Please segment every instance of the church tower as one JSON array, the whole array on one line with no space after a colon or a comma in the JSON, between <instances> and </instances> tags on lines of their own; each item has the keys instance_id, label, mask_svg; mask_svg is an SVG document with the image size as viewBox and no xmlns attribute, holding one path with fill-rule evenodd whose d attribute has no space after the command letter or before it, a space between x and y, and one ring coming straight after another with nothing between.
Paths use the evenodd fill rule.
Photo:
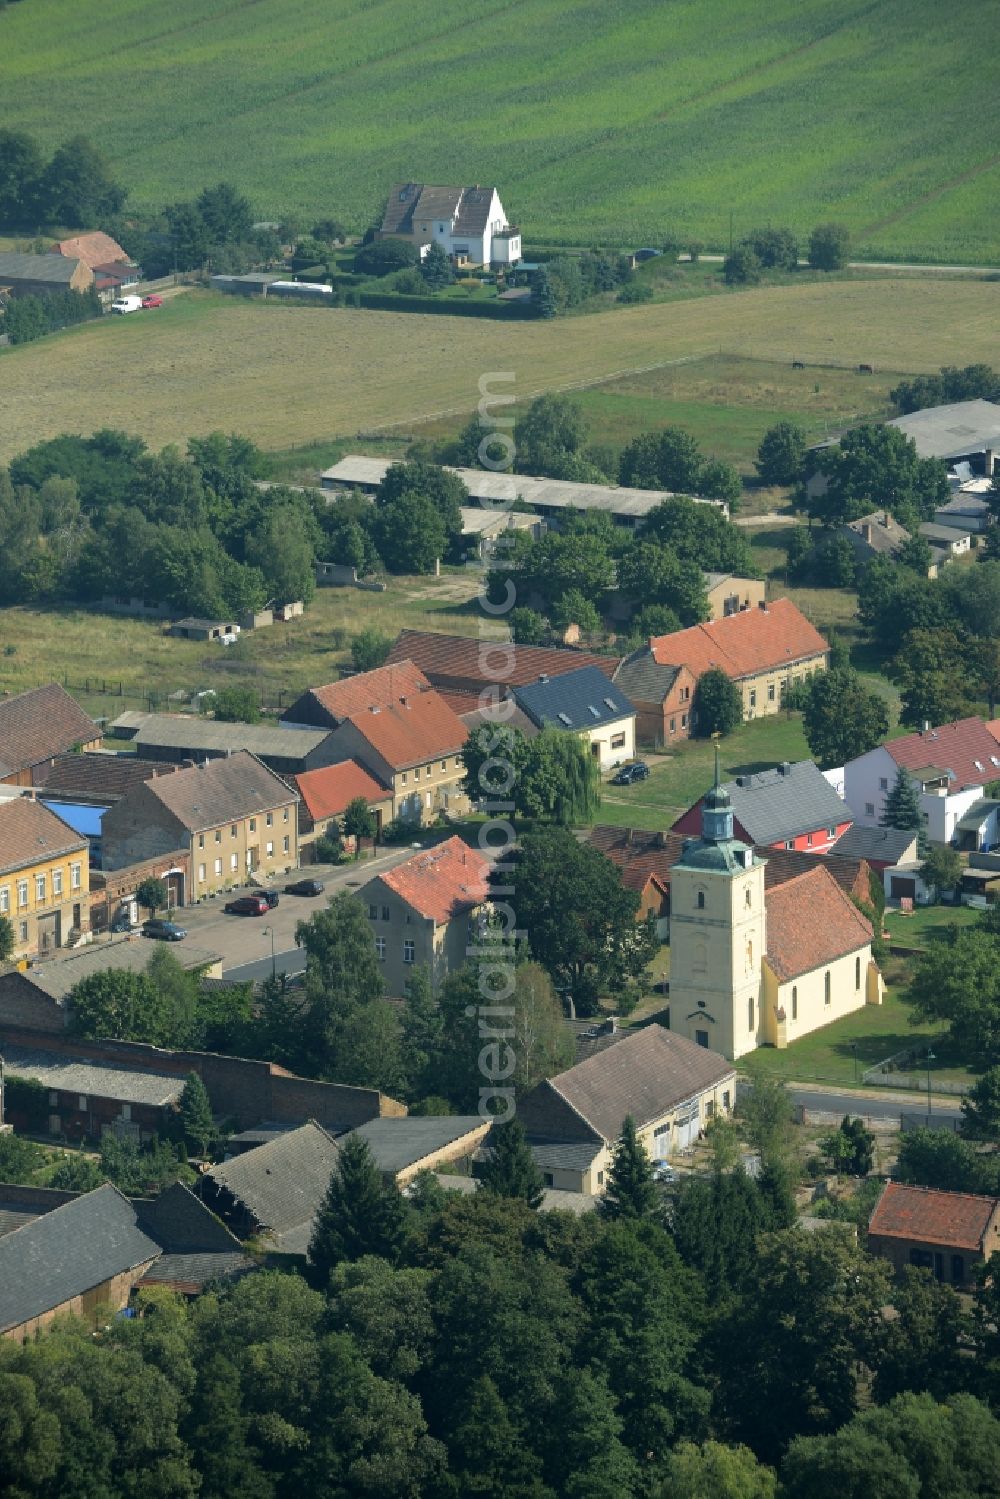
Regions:
<instances>
[{"instance_id":1,"label":"church tower","mask_svg":"<svg viewBox=\"0 0 1000 1499\"><path fill-rule=\"evenodd\" d=\"M718 746L716 750L715 784L703 801L701 838L687 840L682 857L671 872L670 949L670 1029L732 1059L756 1048L761 1035L762 961L766 948L766 919L764 893L764 861L735 836L731 799L720 783Z\"/></svg>"}]
</instances>

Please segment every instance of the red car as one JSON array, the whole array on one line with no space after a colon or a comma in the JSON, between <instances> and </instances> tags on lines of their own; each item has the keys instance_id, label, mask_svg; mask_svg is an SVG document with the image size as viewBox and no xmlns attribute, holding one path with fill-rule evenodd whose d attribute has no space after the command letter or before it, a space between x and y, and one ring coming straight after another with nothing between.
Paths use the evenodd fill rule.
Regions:
<instances>
[{"instance_id":1,"label":"red car","mask_svg":"<svg viewBox=\"0 0 1000 1499\"><path fill-rule=\"evenodd\" d=\"M163 297L154 293L146 296L142 300L142 309L148 309L157 308L163 305Z\"/></svg>"},{"instance_id":2,"label":"red car","mask_svg":"<svg viewBox=\"0 0 1000 1499\"><path fill-rule=\"evenodd\" d=\"M240 897L225 904L224 909L225 913L247 916L263 916L271 909L269 903L263 895L249 895Z\"/></svg>"}]
</instances>

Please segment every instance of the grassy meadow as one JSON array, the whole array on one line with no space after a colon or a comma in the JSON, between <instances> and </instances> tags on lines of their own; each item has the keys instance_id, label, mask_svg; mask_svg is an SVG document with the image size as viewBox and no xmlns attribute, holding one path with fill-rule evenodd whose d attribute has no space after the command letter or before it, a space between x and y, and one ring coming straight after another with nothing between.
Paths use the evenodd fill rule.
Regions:
<instances>
[{"instance_id":1,"label":"grassy meadow","mask_svg":"<svg viewBox=\"0 0 1000 1499\"><path fill-rule=\"evenodd\" d=\"M781 0L764 7L756 0L617 0L599 5L568 0L512 0L471 8L462 1L271 0L179 0L165 12L141 0L48 0L47 5L10 5L0 16L6 116L53 146L76 127L114 146L115 163L137 206L160 206L225 176L250 193L261 216L335 214L359 228L371 220L395 180L499 182L509 214L534 238L643 244L672 228L722 249L728 242L731 215L737 233L760 223L787 223L804 235L815 222L833 217L850 225L859 249L890 257L982 261L996 253L994 202L1000 182L1000 94L983 79L983 5L969 0L944 6L923 0ZM59 79L59 109L52 108L52 78Z\"/></svg>"},{"instance_id":2,"label":"grassy meadow","mask_svg":"<svg viewBox=\"0 0 1000 1499\"><path fill-rule=\"evenodd\" d=\"M109 424L142 434L152 448L216 429L243 431L268 450L379 431L409 433L415 423L474 411L483 374L512 371L519 402L551 389L581 390L676 365L679 392L689 375L683 361L719 354L789 365L797 358L810 366L873 364L878 373L931 371L946 363L997 362L1000 354L1000 284L984 279L859 278L761 288L659 305L626 307L585 317L512 323L401 313L250 303L201 290L174 297L156 312L129 319L108 318L0 352L0 462L39 440L68 430L86 433ZM805 370L803 388L840 378L855 390L854 401L878 398L880 387L821 369Z\"/></svg>"}]
</instances>

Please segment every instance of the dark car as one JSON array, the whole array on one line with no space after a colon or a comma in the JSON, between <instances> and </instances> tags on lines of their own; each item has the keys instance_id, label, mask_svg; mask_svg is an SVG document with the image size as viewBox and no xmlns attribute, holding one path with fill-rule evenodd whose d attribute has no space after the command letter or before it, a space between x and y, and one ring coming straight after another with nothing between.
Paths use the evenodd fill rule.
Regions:
<instances>
[{"instance_id":1,"label":"dark car","mask_svg":"<svg viewBox=\"0 0 1000 1499\"><path fill-rule=\"evenodd\" d=\"M645 779L649 773L649 769L645 762L637 761L627 763L621 767L612 778L612 784L619 785L629 785L639 780Z\"/></svg>"},{"instance_id":2,"label":"dark car","mask_svg":"<svg viewBox=\"0 0 1000 1499\"><path fill-rule=\"evenodd\" d=\"M640 761L634 761L630 767L632 780L636 781L646 779L650 773L647 763Z\"/></svg>"},{"instance_id":3,"label":"dark car","mask_svg":"<svg viewBox=\"0 0 1000 1499\"><path fill-rule=\"evenodd\" d=\"M311 878L305 878L289 884L284 887L284 894L313 897L322 894L325 888L321 881Z\"/></svg>"},{"instance_id":4,"label":"dark car","mask_svg":"<svg viewBox=\"0 0 1000 1499\"><path fill-rule=\"evenodd\" d=\"M261 916L267 913L270 908L269 903L262 893L239 897L226 903L224 907L225 913L243 916Z\"/></svg>"},{"instance_id":5,"label":"dark car","mask_svg":"<svg viewBox=\"0 0 1000 1499\"><path fill-rule=\"evenodd\" d=\"M185 938L187 931L169 920L154 918L146 921L141 928L142 936L165 941L179 941Z\"/></svg>"},{"instance_id":6,"label":"dark car","mask_svg":"<svg viewBox=\"0 0 1000 1499\"><path fill-rule=\"evenodd\" d=\"M280 897L278 891L271 889L261 890L260 894L267 903L268 907L272 909L278 906Z\"/></svg>"}]
</instances>

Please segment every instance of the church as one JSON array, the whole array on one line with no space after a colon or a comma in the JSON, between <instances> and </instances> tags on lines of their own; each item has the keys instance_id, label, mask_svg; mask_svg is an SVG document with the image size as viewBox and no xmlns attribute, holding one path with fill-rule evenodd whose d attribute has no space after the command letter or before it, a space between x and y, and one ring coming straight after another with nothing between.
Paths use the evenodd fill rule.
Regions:
<instances>
[{"instance_id":1,"label":"church","mask_svg":"<svg viewBox=\"0 0 1000 1499\"><path fill-rule=\"evenodd\" d=\"M720 784L717 759L715 785L703 800L701 837L687 840L680 858L671 869L671 921L670 1029L732 1060L763 1045L782 1047L866 1004L881 1004L885 985L871 951L872 927L822 863L765 893L765 857L735 836L731 798Z\"/></svg>"}]
</instances>

